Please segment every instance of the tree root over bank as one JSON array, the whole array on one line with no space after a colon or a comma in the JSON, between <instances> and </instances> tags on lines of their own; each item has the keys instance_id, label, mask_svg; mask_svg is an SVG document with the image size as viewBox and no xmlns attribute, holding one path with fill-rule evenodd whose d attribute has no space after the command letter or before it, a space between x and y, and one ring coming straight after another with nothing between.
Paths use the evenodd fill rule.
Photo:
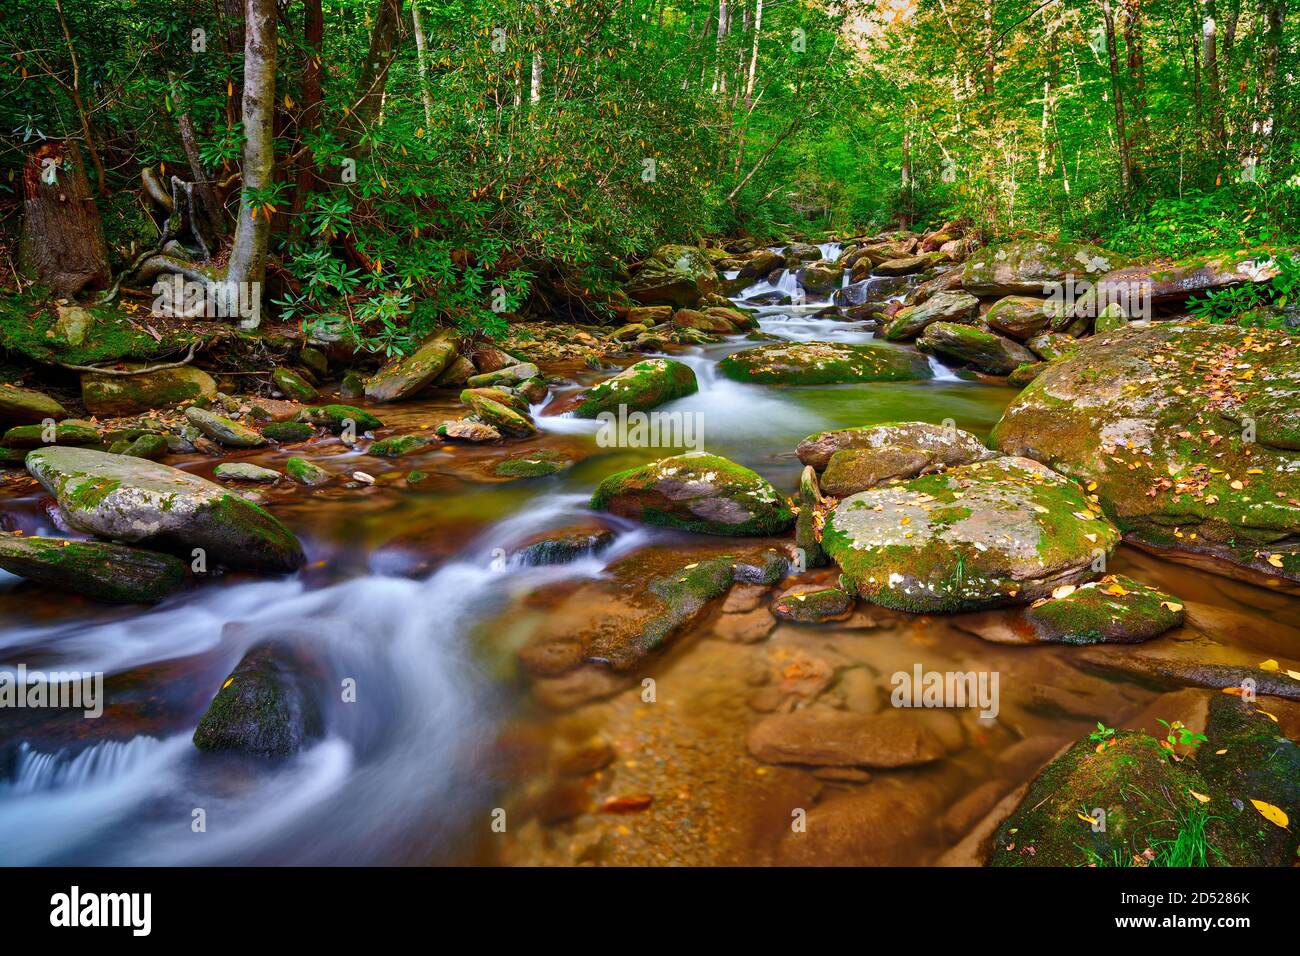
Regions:
<instances>
[{"instance_id":1,"label":"tree root over bank","mask_svg":"<svg viewBox=\"0 0 1300 956\"><path fill-rule=\"evenodd\" d=\"M57 365L68 370L108 376L129 376L140 375L182 367L191 364L203 340L196 340L190 344L186 357L178 361L167 363L160 363L137 369L117 369L58 362Z\"/></svg>"}]
</instances>

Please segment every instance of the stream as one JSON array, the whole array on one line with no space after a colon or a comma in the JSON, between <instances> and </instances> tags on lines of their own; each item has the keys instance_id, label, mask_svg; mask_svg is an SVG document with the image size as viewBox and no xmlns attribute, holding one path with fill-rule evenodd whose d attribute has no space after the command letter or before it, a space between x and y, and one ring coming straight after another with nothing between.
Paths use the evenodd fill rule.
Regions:
<instances>
[{"instance_id":1,"label":"stream","mask_svg":"<svg viewBox=\"0 0 1300 956\"><path fill-rule=\"evenodd\" d=\"M238 459L280 469L290 455L302 455L337 473L368 472L376 484L305 489L286 481L260 491L268 508L300 536L309 562L296 576L267 580L232 573L148 609L116 608L27 586L0 571L0 666L105 672L109 707L98 721L53 711L9 711L0 716L0 864L560 864L592 860L613 864L769 864L795 807L866 788L886 776L942 794L933 824L910 829L892 862L930 864L959 841L941 812L989 780L1012 787L1031 777L1044 757L1101 721L1115 725L1149 707L1157 691L1071 667L1069 647L1010 647L986 643L940 617L908 617L865 607L844 623L804 627L779 622L766 641L749 644L715 638L716 611L652 663L658 698L648 705L635 690L558 715L538 706L514 665L514 653L568 592L638 549L658 545L686 554L719 542L613 520L614 546L564 566L526 567L499 556L540 531L591 521L586 499L603 476L672 453L668 448L600 448L595 424L535 410L542 435L510 450L555 449L578 463L554 477L508 482L489 475L502 450L448 444L390 462L323 435L304 445L239 453ZM783 388L736 383L716 373L719 359L751 343L734 338L671 353L696 371L700 391L660 410L702 415L705 449L751 467L788 495L798 480L798 440L824 429L899 420L945 421L985 437L1016 391L960 375L932 360L936 377L925 382ZM828 673L840 677L827 693L851 710L887 702L890 674L918 662L933 670L997 670L1001 676L1001 713L990 721L972 711L928 713L950 756L928 767L839 780L757 762L744 739L774 681L821 688ZM285 761L198 753L189 739L213 695L249 647L270 636L309 642L335 679L355 681L357 701L335 711L323 740ZM1286 642L1273 618L1300 619L1300 601L1120 548L1112 568L1187 598L1191 623L1220 643L1265 652ZM820 316L824 302L757 308L763 335L794 341L866 342L874 337L861 324ZM372 408L393 435L462 414L453 395ZM609 743L613 762L577 785L555 774L554 753L594 737ZM35 484L3 503L5 527L33 534L61 534ZM610 374L576 366L544 369L571 382L552 391L553 402ZM601 799L629 794L653 797L638 813L599 813ZM171 463L209 478L217 460L191 456ZM761 282L737 296L737 304L777 288ZM416 468L434 477L409 489L402 477Z\"/></svg>"}]
</instances>

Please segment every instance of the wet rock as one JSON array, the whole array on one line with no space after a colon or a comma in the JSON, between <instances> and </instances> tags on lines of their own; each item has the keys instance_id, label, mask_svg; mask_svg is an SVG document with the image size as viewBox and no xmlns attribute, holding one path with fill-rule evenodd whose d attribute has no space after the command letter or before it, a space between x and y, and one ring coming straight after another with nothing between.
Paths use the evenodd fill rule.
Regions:
<instances>
[{"instance_id":1,"label":"wet rock","mask_svg":"<svg viewBox=\"0 0 1300 956\"><path fill-rule=\"evenodd\" d=\"M458 388L466 386L473 377L479 374L477 369L471 360L465 356L459 355L433 380L432 387L453 387ZM363 391L356 394L362 395Z\"/></svg>"},{"instance_id":2,"label":"wet rock","mask_svg":"<svg viewBox=\"0 0 1300 956\"><path fill-rule=\"evenodd\" d=\"M1196 294L1240 284L1268 282L1279 273L1275 254L1271 250L1259 249L1193 256L1179 260L1117 268L1108 272L1098 280L1098 286L1112 299L1126 297L1130 302L1142 299L1155 303L1178 302Z\"/></svg>"},{"instance_id":3,"label":"wet rock","mask_svg":"<svg viewBox=\"0 0 1300 956\"><path fill-rule=\"evenodd\" d=\"M365 396L373 401L392 402L412 397L434 382L456 358L458 353L458 343L455 337L441 331L425 341L410 355L396 360L383 367L365 385Z\"/></svg>"},{"instance_id":4,"label":"wet rock","mask_svg":"<svg viewBox=\"0 0 1300 956\"><path fill-rule=\"evenodd\" d=\"M771 344L735 353L719 362L719 370L732 380L765 384L805 385L885 381L908 381L929 379L933 374L927 361L922 357L904 349L874 344L855 345L824 342Z\"/></svg>"},{"instance_id":5,"label":"wet rock","mask_svg":"<svg viewBox=\"0 0 1300 956\"><path fill-rule=\"evenodd\" d=\"M319 379L324 379L329 373L328 357L319 349L310 346L306 346L298 351L298 357L303 366Z\"/></svg>"},{"instance_id":6,"label":"wet rock","mask_svg":"<svg viewBox=\"0 0 1300 956\"><path fill-rule=\"evenodd\" d=\"M946 754L941 741L910 714L896 711L867 715L814 707L766 717L751 729L747 739L748 748L756 758L768 763L816 766L862 766L872 768L891 768L916 766L939 759Z\"/></svg>"},{"instance_id":7,"label":"wet rock","mask_svg":"<svg viewBox=\"0 0 1300 956\"><path fill-rule=\"evenodd\" d=\"M723 614L713 625L713 636L721 640L745 644L756 643L767 638L776 625L776 620L766 607L758 607L747 611Z\"/></svg>"},{"instance_id":8,"label":"wet rock","mask_svg":"<svg viewBox=\"0 0 1300 956\"><path fill-rule=\"evenodd\" d=\"M1026 347L1044 360L1053 360L1061 357L1073 351L1078 345L1078 340L1062 333L1044 332L1033 336L1025 342Z\"/></svg>"},{"instance_id":9,"label":"wet rock","mask_svg":"<svg viewBox=\"0 0 1300 956\"><path fill-rule=\"evenodd\" d=\"M1008 790L1010 785L1002 780L989 780L981 784L950 806L941 819L940 824L945 840L955 842L971 830L992 811Z\"/></svg>"},{"instance_id":10,"label":"wet rock","mask_svg":"<svg viewBox=\"0 0 1300 956\"><path fill-rule=\"evenodd\" d=\"M285 463L285 475L300 485L315 486L329 482L333 477L328 471L301 457L291 457Z\"/></svg>"},{"instance_id":11,"label":"wet rock","mask_svg":"<svg viewBox=\"0 0 1300 956\"><path fill-rule=\"evenodd\" d=\"M422 451L434 444L434 440L421 435L409 434L386 438L372 442L367 450L367 454L378 457L395 458L405 455Z\"/></svg>"},{"instance_id":12,"label":"wet rock","mask_svg":"<svg viewBox=\"0 0 1300 956\"><path fill-rule=\"evenodd\" d=\"M527 455L509 458L496 463L491 470L495 477L511 479L526 479L551 476L567 470L573 466L574 462L556 451L544 449Z\"/></svg>"},{"instance_id":13,"label":"wet rock","mask_svg":"<svg viewBox=\"0 0 1300 956\"><path fill-rule=\"evenodd\" d=\"M984 317L988 326L995 331L1015 339L1024 341L1047 329L1060 318L1064 311L1061 305L1054 300L1020 296L1007 296L997 301Z\"/></svg>"},{"instance_id":14,"label":"wet rock","mask_svg":"<svg viewBox=\"0 0 1300 956\"><path fill-rule=\"evenodd\" d=\"M223 416L217 415L202 408L193 407L186 409L185 418L207 437L227 447L240 448L253 448L267 445L267 439L260 433Z\"/></svg>"},{"instance_id":15,"label":"wet rock","mask_svg":"<svg viewBox=\"0 0 1300 956\"><path fill-rule=\"evenodd\" d=\"M838 452L849 450L866 450L883 451L893 448L917 449L926 453L933 463L951 467L996 457L977 437L963 430L921 422L892 422L868 426L833 430L819 433L802 440L796 448L796 454L801 462L820 471L828 467L831 457Z\"/></svg>"},{"instance_id":16,"label":"wet rock","mask_svg":"<svg viewBox=\"0 0 1300 956\"><path fill-rule=\"evenodd\" d=\"M461 419L443 422L436 426L435 432L439 437L449 440L477 443L500 441L502 437L501 433L495 428L488 424Z\"/></svg>"},{"instance_id":17,"label":"wet rock","mask_svg":"<svg viewBox=\"0 0 1300 956\"><path fill-rule=\"evenodd\" d=\"M703 251L695 247L678 245L663 245L654 250L650 258L645 261L625 287L627 295L638 302L646 305L669 304L680 307L692 307L703 297L719 290L720 282L712 264Z\"/></svg>"},{"instance_id":18,"label":"wet rock","mask_svg":"<svg viewBox=\"0 0 1300 956\"><path fill-rule=\"evenodd\" d=\"M629 411L647 411L672 400L695 393L698 388L695 373L689 366L671 359L650 359L636 363L614 376L581 393L573 410L574 416L580 418L595 418L603 412L617 413L620 406L626 406Z\"/></svg>"},{"instance_id":19,"label":"wet rock","mask_svg":"<svg viewBox=\"0 0 1300 956\"><path fill-rule=\"evenodd\" d=\"M281 757L290 755L323 736L324 723L314 686L320 668L299 651L285 643L259 645L248 652L224 683L196 728L193 739L195 746L205 752L234 751L265 756Z\"/></svg>"},{"instance_id":20,"label":"wet rock","mask_svg":"<svg viewBox=\"0 0 1300 956\"><path fill-rule=\"evenodd\" d=\"M911 340L922 334L927 327L935 322L945 322L969 324L977 322L979 315L979 300L970 294L959 291L950 291L937 294L920 304L901 309L883 329L883 338L892 341Z\"/></svg>"},{"instance_id":21,"label":"wet rock","mask_svg":"<svg viewBox=\"0 0 1300 956\"><path fill-rule=\"evenodd\" d=\"M166 436L155 433L146 433L138 436L119 453L126 456L135 457L151 460L158 460L166 456L171 450Z\"/></svg>"},{"instance_id":22,"label":"wet rock","mask_svg":"<svg viewBox=\"0 0 1300 956\"><path fill-rule=\"evenodd\" d=\"M1071 277L1078 281L1094 281L1123 264L1119 256L1097 246L1039 240L1022 240L983 248L973 253L964 265L963 286L966 291L978 296L1046 295L1059 288Z\"/></svg>"},{"instance_id":23,"label":"wet rock","mask_svg":"<svg viewBox=\"0 0 1300 956\"><path fill-rule=\"evenodd\" d=\"M304 442L315 436L316 432L315 427L305 422L272 422L262 428L262 434L264 438L282 444L290 444Z\"/></svg>"},{"instance_id":24,"label":"wet rock","mask_svg":"<svg viewBox=\"0 0 1300 956\"><path fill-rule=\"evenodd\" d=\"M320 427L324 427L337 434L349 429L358 434L383 427L383 422L373 415L357 407L340 404L329 405L306 408L300 412L298 418L302 422Z\"/></svg>"},{"instance_id":25,"label":"wet rock","mask_svg":"<svg viewBox=\"0 0 1300 956\"><path fill-rule=\"evenodd\" d=\"M779 619L799 623L816 624L847 619L853 610L854 598L839 588L813 585L797 585L782 593L773 603L772 614Z\"/></svg>"},{"instance_id":26,"label":"wet rock","mask_svg":"<svg viewBox=\"0 0 1300 956\"><path fill-rule=\"evenodd\" d=\"M304 562L302 549L294 534L270 514L212 482L157 463L83 449L51 448L30 452L26 464L29 472L56 498L68 525L78 530L129 543L150 542L173 543L205 549L210 560L232 566L279 572L292 572Z\"/></svg>"},{"instance_id":27,"label":"wet rock","mask_svg":"<svg viewBox=\"0 0 1300 956\"><path fill-rule=\"evenodd\" d=\"M917 343L917 348L928 354L934 354L993 375L1007 375L1023 363L1036 361L1036 356L1022 345L983 329L954 323L938 322L929 325Z\"/></svg>"},{"instance_id":28,"label":"wet rock","mask_svg":"<svg viewBox=\"0 0 1300 956\"><path fill-rule=\"evenodd\" d=\"M355 371L349 371L343 376L338 389L339 397L346 399L357 399L364 397L365 387L365 379L361 374Z\"/></svg>"},{"instance_id":29,"label":"wet rock","mask_svg":"<svg viewBox=\"0 0 1300 956\"><path fill-rule=\"evenodd\" d=\"M769 535L782 533L793 523L793 516L773 487L753 471L716 455L687 454L662 459L649 465L617 473L602 481L591 498L590 507L650 524L715 535Z\"/></svg>"},{"instance_id":30,"label":"wet rock","mask_svg":"<svg viewBox=\"0 0 1300 956\"><path fill-rule=\"evenodd\" d=\"M919 847L924 847L935 825L934 817L943 807L943 791L926 781L918 782L876 778L865 788L830 798L808 810L805 830L786 832L778 848L775 862L783 866L897 866L918 864Z\"/></svg>"},{"instance_id":31,"label":"wet rock","mask_svg":"<svg viewBox=\"0 0 1300 956\"><path fill-rule=\"evenodd\" d=\"M1226 326L1158 324L1086 339L1069 355L1052 363L1014 400L993 432L992 442L1007 453L1031 456L1089 485L1131 543L1223 573L1274 586L1300 585L1300 454L1300 359L1286 333Z\"/></svg>"},{"instance_id":32,"label":"wet rock","mask_svg":"<svg viewBox=\"0 0 1300 956\"><path fill-rule=\"evenodd\" d=\"M90 414L103 418L129 416L156 409L172 408L185 402L211 399L217 392L216 383L208 374L192 366L183 366L178 368L161 370L137 375L106 375L94 373L83 373L81 379L82 400ZM127 364L124 371L144 366Z\"/></svg>"},{"instance_id":33,"label":"wet rock","mask_svg":"<svg viewBox=\"0 0 1300 956\"><path fill-rule=\"evenodd\" d=\"M840 287L844 271L843 266L838 263L817 261L811 263L801 270L798 275L798 283L809 293L816 295L825 295Z\"/></svg>"},{"instance_id":34,"label":"wet rock","mask_svg":"<svg viewBox=\"0 0 1300 956\"><path fill-rule=\"evenodd\" d=\"M222 481L240 481L264 483L272 483L279 480L283 476L278 472L249 462L223 462L214 468L214 477Z\"/></svg>"},{"instance_id":35,"label":"wet rock","mask_svg":"<svg viewBox=\"0 0 1300 956\"><path fill-rule=\"evenodd\" d=\"M824 497L816 474L811 466L805 466L800 479L795 531L795 545L802 552L805 568L821 567L829 561L819 543L829 504Z\"/></svg>"},{"instance_id":36,"label":"wet rock","mask_svg":"<svg viewBox=\"0 0 1300 956\"><path fill-rule=\"evenodd\" d=\"M271 399L259 396L250 400L248 407L248 417L254 420L275 423L283 423L295 420L303 408L297 401Z\"/></svg>"},{"instance_id":37,"label":"wet rock","mask_svg":"<svg viewBox=\"0 0 1300 956\"><path fill-rule=\"evenodd\" d=\"M540 533L522 544L514 551L512 557L522 565L535 566L564 564L599 552L613 543L615 536L611 530L601 527L577 527Z\"/></svg>"},{"instance_id":38,"label":"wet rock","mask_svg":"<svg viewBox=\"0 0 1300 956\"><path fill-rule=\"evenodd\" d=\"M302 376L290 369L281 367L273 370L272 375L272 381L278 390L292 399L299 401L312 401L318 398L319 393L315 387L305 380Z\"/></svg>"},{"instance_id":39,"label":"wet rock","mask_svg":"<svg viewBox=\"0 0 1300 956\"><path fill-rule=\"evenodd\" d=\"M185 586L185 564L173 556L115 544L41 537L0 534L0 569L50 587L114 603L154 603Z\"/></svg>"},{"instance_id":40,"label":"wet rock","mask_svg":"<svg viewBox=\"0 0 1300 956\"><path fill-rule=\"evenodd\" d=\"M530 415L512 408L507 404L509 399L498 391L491 389L468 389L461 392L461 400L470 406L475 416L502 434L514 437L528 437L537 433L537 428Z\"/></svg>"},{"instance_id":41,"label":"wet rock","mask_svg":"<svg viewBox=\"0 0 1300 956\"><path fill-rule=\"evenodd\" d=\"M844 572L844 580L868 601L910 612L948 612L1031 602L1066 584L1080 584L1094 577L1093 563L1118 543L1118 530L1092 509L1079 486L1035 462L1017 458L997 458L853 495L841 501L828 519L821 546Z\"/></svg>"},{"instance_id":42,"label":"wet rock","mask_svg":"<svg viewBox=\"0 0 1300 956\"><path fill-rule=\"evenodd\" d=\"M51 445L66 445L70 446L96 444L102 439L99 432L93 425L67 420L58 424L53 428L38 424L15 426L4 432L3 443L8 448L28 449Z\"/></svg>"},{"instance_id":43,"label":"wet rock","mask_svg":"<svg viewBox=\"0 0 1300 956\"><path fill-rule=\"evenodd\" d=\"M1084 648L1071 657L1071 662L1082 669L1105 674L1118 674L1146 685L1164 688L1197 687L1237 691L1249 682L1257 694L1300 700L1300 681L1279 670L1266 670L1259 667L1258 655L1202 637L1198 640L1157 641L1137 646L1120 647L1101 645ZM1287 662L1283 666L1289 670L1300 670L1300 663Z\"/></svg>"},{"instance_id":44,"label":"wet rock","mask_svg":"<svg viewBox=\"0 0 1300 956\"><path fill-rule=\"evenodd\" d=\"M1107 643L1140 643L1182 625L1185 618L1184 605L1172 596L1123 576L1109 575L1100 580L1087 583L1070 590L1067 586L1023 609L1013 612L991 612L955 622L957 626L997 643L1018 644L1058 643L1076 645Z\"/></svg>"},{"instance_id":45,"label":"wet rock","mask_svg":"<svg viewBox=\"0 0 1300 956\"><path fill-rule=\"evenodd\" d=\"M44 393L3 383L0 387L0 424L8 425L39 424L48 419L61 420L67 417L67 412L61 404Z\"/></svg>"},{"instance_id":46,"label":"wet rock","mask_svg":"<svg viewBox=\"0 0 1300 956\"><path fill-rule=\"evenodd\" d=\"M920 449L899 446L880 449L852 449L833 453L820 481L825 494L840 498L875 487L890 480L915 477L931 467L934 461L929 453Z\"/></svg>"},{"instance_id":47,"label":"wet rock","mask_svg":"<svg viewBox=\"0 0 1300 956\"><path fill-rule=\"evenodd\" d=\"M880 276L899 276L920 272L929 267L932 263L931 257L927 254L886 260L876 265L873 269L873 274Z\"/></svg>"},{"instance_id":48,"label":"wet rock","mask_svg":"<svg viewBox=\"0 0 1300 956\"><path fill-rule=\"evenodd\" d=\"M514 386L540 374L536 365L531 363L520 363L496 371L477 374L469 378L465 383L472 388L479 388L500 385Z\"/></svg>"}]
</instances>

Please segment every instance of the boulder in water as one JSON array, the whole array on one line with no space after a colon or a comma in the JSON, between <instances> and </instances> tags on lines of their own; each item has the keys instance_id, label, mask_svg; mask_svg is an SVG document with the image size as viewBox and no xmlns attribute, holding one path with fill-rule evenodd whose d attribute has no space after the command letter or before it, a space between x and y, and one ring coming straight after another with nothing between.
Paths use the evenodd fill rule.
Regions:
<instances>
[{"instance_id":1,"label":"boulder in water","mask_svg":"<svg viewBox=\"0 0 1300 956\"><path fill-rule=\"evenodd\" d=\"M669 304L681 307L692 307L705 296L719 290L720 282L712 264L703 251L695 247L669 244L658 247L636 272L625 288L629 297L645 305Z\"/></svg>"},{"instance_id":2,"label":"boulder in water","mask_svg":"<svg viewBox=\"0 0 1300 956\"><path fill-rule=\"evenodd\" d=\"M426 340L410 355L390 362L377 372L365 385L365 394L370 400L380 402L392 402L412 397L433 383L454 361L458 354L458 342L454 336L445 332L440 332Z\"/></svg>"},{"instance_id":3,"label":"boulder in water","mask_svg":"<svg viewBox=\"0 0 1300 956\"><path fill-rule=\"evenodd\" d=\"M971 366L977 370L994 375L1007 375L1023 363L1036 361L1036 356L1022 345L983 329L954 323L936 322L927 327L921 338L917 340L917 346L922 352L938 355L950 360Z\"/></svg>"},{"instance_id":4,"label":"boulder in water","mask_svg":"<svg viewBox=\"0 0 1300 956\"><path fill-rule=\"evenodd\" d=\"M1118 542L1119 532L1093 507L1077 484L1030 459L1000 457L858 493L842 500L827 520L821 545L844 572L843 580L865 599L891 608L919 613L969 610L1032 602L1065 585L1078 585L1097 576L1094 569Z\"/></svg>"},{"instance_id":5,"label":"boulder in water","mask_svg":"<svg viewBox=\"0 0 1300 956\"><path fill-rule=\"evenodd\" d=\"M723 457L690 452L612 475L600 483L590 501L591 508L652 524L713 535L777 535L789 528L794 518L775 489L758 474Z\"/></svg>"},{"instance_id":6,"label":"boulder in water","mask_svg":"<svg viewBox=\"0 0 1300 956\"><path fill-rule=\"evenodd\" d=\"M1213 570L1265 584L1295 588L1300 579L1300 427L1300 360L1287 333L1233 327L1166 323L1128 329L1084 340L1072 353L1048 365L1011 404L991 435L993 443L1006 453L1034 458L1089 485L1131 543Z\"/></svg>"},{"instance_id":7,"label":"boulder in water","mask_svg":"<svg viewBox=\"0 0 1300 956\"><path fill-rule=\"evenodd\" d=\"M919 449L927 453L934 463L950 467L995 457L996 453L987 448L976 436L960 429L920 422L888 422L874 425L826 431L806 438L797 445L796 454L801 462L820 471L826 468L835 453L852 449L882 451L893 448Z\"/></svg>"},{"instance_id":8,"label":"boulder in water","mask_svg":"<svg viewBox=\"0 0 1300 956\"><path fill-rule=\"evenodd\" d=\"M941 741L915 714L899 711L870 715L814 707L766 717L753 727L747 738L748 749L758 759L767 763L812 766L859 766L875 768L895 768L921 765L942 758L946 751Z\"/></svg>"},{"instance_id":9,"label":"boulder in water","mask_svg":"<svg viewBox=\"0 0 1300 956\"><path fill-rule=\"evenodd\" d=\"M927 327L935 322L950 322L970 324L979 320L979 300L964 291L940 292L927 299L923 303L901 309L883 330L883 338L893 341L913 339L922 334Z\"/></svg>"},{"instance_id":10,"label":"boulder in water","mask_svg":"<svg viewBox=\"0 0 1300 956\"><path fill-rule=\"evenodd\" d=\"M900 348L876 344L848 344L824 342L776 343L734 353L720 361L719 370L732 380L765 384L805 385L889 381L913 381L931 378L933 373L924 357Z\"/></svg>"},{"instance_id":11,"label":"boulder in water","mask_svg":"<svg viewBox=\"0 0 1300 956\"><path fill-rule=\"evenodd\" d=\"M197 407L186 409L185 418L204 435L224 446L236 448L253 448L267 445L267 439L260 433L231 419Z\"/></svg>"},{"instance_id":12,"label":"boulder in water","mask_svg":"<svg viewBox=\"0 0 1300 956\"><path fill-rule=\"evenodd\" d=\"M1049 328L1062 319L1064 312L1063 306L1054 300L1017 295L1003 297L992 306L984 317L986 323L994 331L1018 340L1024 341Z\"/></svg>"},{"instance_id":13,"label":"boulder in water","mask_svg":"<svg viewBox=\"0 0 1300 956\"><path fill-rule=\"evenodd\" d=\"M79 448L57 447L36 450L28 454L26 468L56 499L70 528L127 543L151 543L204 549L212 562L273 572L292 572L305 561L301 545L291 531L266 511L210 481L158 463Z\"/></svg>"},{"instance_id":14,"label":"boulder in water","mask_svg":"<svg viewBox=\"0 0 1300 956\"><path fill-rule=\"evenodd\" d=\"M573 413L577 418L595 418L603 412L616 412L620 406L626 406L629 411L647 411L667 402L695 393L698 389L695 373L688 365L671 359L659 358L645 360L628 367L618 374L588 389L580 395Z\"/></svg>"},{"instance_id":15,"label":"boulder in water","mask_svg":"<svg viewBox=\"0 0 1300 956\"><path fill-rule=\"evenodd\" d=\"M0 568L43 585L114 603L155 603L183 587L186 579L185 565L176 557L121 545L101 542L0 534Z\"/></svg>"},{"instance_id":16,"label":"boulder in water","mask_svg":"<svg viewBox=\"0 0 1300 956\"><path fill-rule=\"evenodd\" d=\"M358 434L382 427L384 423L373 415L357 407L339 404L331 404L303 409L298 416L298 420L318 427L324 427L337 434L350 428Z\"/></svg>"},{"instance_id":17,"label":"boulder in water","mask_svg":"<svg viewBox=\"0 0 1300 956\"><path fill-rule=\"evenodd\" d=\"M134 415L157 409L172 408L183 403L212 399L217 393L216 383L209 374L192 366L184 366L176 368L131 375L110 375L84 372L81 378L82 399L89 413L102 418ZM123 370L143 367L128 365Z\"/></svg>"},{"instance_id":18,"label":"boulder in water","mask_svg":"<svg viewBox=\"0 0 1300 956\"><path fill-rule=\"evenodd\" d=\"M233 751L264 756L281 757L293 754L324 735L324 723L313 685L319 677L319 666L293 647L282 643L267 643L255 647L247 653L225 681L200 721L193 737L194 746L205 752Z\"/></svg>"}]
</instances>

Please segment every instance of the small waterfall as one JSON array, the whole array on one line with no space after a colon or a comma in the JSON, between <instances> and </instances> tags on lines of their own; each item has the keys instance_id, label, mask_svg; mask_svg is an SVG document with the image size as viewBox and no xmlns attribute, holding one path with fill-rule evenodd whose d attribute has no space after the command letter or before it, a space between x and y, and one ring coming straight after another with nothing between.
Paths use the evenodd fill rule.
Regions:
<instances>
[{"instance_id":1,"label":"small waterfall","mask_svg":"<svg viewBox=\"0 0 1300 956\"><path fill-rule=\"evenodd\" d=\"M823 259L832 262L838 261L842 251L842 245L838 242L826 242L818 245Z\"/></svg>"}]
</instances>

